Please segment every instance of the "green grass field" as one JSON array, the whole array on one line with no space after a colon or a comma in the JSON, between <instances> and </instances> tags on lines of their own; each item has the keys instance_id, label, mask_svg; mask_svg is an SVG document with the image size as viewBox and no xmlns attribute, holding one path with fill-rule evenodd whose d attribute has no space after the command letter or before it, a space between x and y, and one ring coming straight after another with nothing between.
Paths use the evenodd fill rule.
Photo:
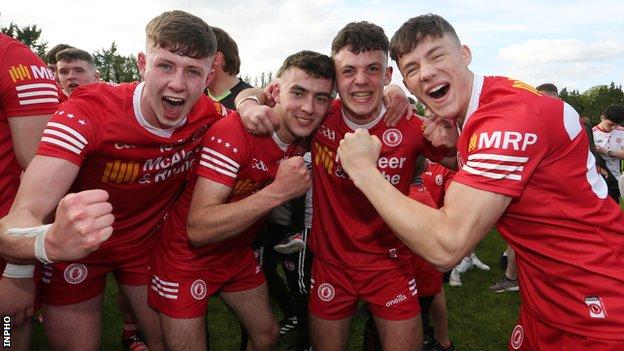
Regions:
<instances>
[{"instance_id":1,"label":"green grass field","mask_svg":"<svg viewBox=\"0 0 624 351\"><path fill-rule=\"evenodd\" d=\"M473 269L462 275L463 287L445 287L448 302L450 335L458 350L471 351L497 351L506 349L507 341L516 320L519 303L518 293L505 293L497 294L489 291L487 287L499 279L502 274L498 263L501 252L505 249L505 244L498 234L490 233L478 246L477 255L486 263L492 267L492 271L488 272ZM209 314L210 340L212 350L219 351L223 350L230 351L237 350L239 341L239 326L233 316L217 297L210 300ZM102 350L120 350L121 319L115 304L117 288L111 280L108 285L103 309ZM349 350L361 350L361 338L364 320L363 315L357 315L354 321L351 334ZM41 325L36 326L32 350L48 350ZM281 351L294 342L293 336L289 335L278 345Z\"/></svg>"}]
</instances>

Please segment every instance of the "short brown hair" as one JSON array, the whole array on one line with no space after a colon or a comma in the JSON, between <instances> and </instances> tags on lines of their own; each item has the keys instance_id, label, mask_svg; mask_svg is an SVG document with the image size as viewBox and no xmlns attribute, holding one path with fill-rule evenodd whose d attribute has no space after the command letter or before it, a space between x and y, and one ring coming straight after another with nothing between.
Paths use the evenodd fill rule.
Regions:
<instances>
[{"instance_id":1,"label":"short brown hair","mask_svg":"<svg viewBox=\"0 0 624 351\"><path fill-rule=\"evenodd\" d=\"M420 16L414 17L410 19L401 26L393 36L390 42L390 57L397 63L399 58L415 49L418 44L428 39L434 39L441 38L445 35L449 35L452 38L459 44L459 39L454 29L451 24L439 15L431 14L426 14Z\"/></svg>"},{"instance_id":2,"label":"short brown hair","mask_svg":"<svg viewBox=\"0 0 624 351\"><path fill-rule=\"evenodd\" d=\"M389 41L382 28L372 23L365 21L359 22L352 22L348 24L339 31L332 43L331 52L332 56L336 55L343 48L348 47L351 52L355 54L368 51L381 50L387 55L389 45Z\"/></svg>"},{"instance_id":3,"label":"short brown hair","mask_svg":"<svg viewBox=\"0 0 624 351\"><path fill-rule=\"evenodd\" d=\"M555 95L558 96L558 90L556 86L554 84L550 83L545 83L536 87L537 90L541 92L547 92Z\"/></svg>"},{"instance_id":4,"label":"short brown hair","mask_svg":"<svg viewBox=\"0 0 624 351\"><path fill-rule=\"evenodd\" d=\"M212 29L215 35L217 44L217 50L223 54L224 61L223 70L233 76L237 75L240 71L240 67L241 63L237 44L223 29L213 26Z\"/></svg>"},{"instance_id":5,"label":"short brown hair","mask_svg":"<svg viewBox=\"0 0 624 351\"><path fill-rule=\"evenodd\" d=\"M56 56L59 52L69 48L73 47L67 44L58 44L51 48L45 55L45 59L46 63L51 64L56 64L57 61Z\"/></svg>"},{"instance_id":6,"label":"short brown hair","mask_svg":"<svg viewBox=\"0 0 624 351\"><path fill-rule=\"evenodd\" d=\"M146 27L146 37L148 44L152 44L160 48L166 49L176 54L197 59L209 57L214 55L216 51L216 41L215 36L210 26L200 18L183 11L177 10L165 12L151 20Z\"/></svg>"},{"instance_id":7,"label":"short brown hair","mask_svg":"<svg viewBox=\"0 0 624 351\"><path fill-rule=\"evenodd\" d=\"M330 57L313 51L303 50L287 57L277 73L277 77L280 78L284 72L293 67L301 69L309 75L315 78L323 78L335 81L335 70L333 62Z\"/></svg>"},{"instance_id":8,"label":"short brown hair","mask_svg":"<svg viewBox=\"0 0 624 351\"><path fill-rule=\"evenodd\" d=\"M95 67L94 59L91 54L86 51L76 48L68 48L57 53L55 57L57 62L59 61L70 62L78 60L86 61L90 66Z\"/></svg>"}]
</instances>

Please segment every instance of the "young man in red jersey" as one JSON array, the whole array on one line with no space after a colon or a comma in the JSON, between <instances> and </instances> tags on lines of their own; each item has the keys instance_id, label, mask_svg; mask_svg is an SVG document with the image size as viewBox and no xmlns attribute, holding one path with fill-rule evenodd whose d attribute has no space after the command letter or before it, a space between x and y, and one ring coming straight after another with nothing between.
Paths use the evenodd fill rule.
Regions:
<instances>
[{"instance_id":1,"label":"young man in red jersey","mask_svg":"<svg viewBox=\"0 0 624 351\"><path fill-rule=\"evenodd\" d=\"M381 142L362 129L348 135L341 143L339 154L345 168L356 186L363 191L379 213L409 247L439 268L450 268L463 256L495 225L516 253L522 302L518 325L513 329L509 350L591 349L620 350L624 347L624 274L620 266L624 258L624 215L615 202L608 198L607 186L598 173L577 113L563 101L544 96L533 88L521 82L503 77L484 77L473 74L468 68L471 58L470 50L460 42L452 26L440 16L428 14L410 19L393 36L390 53L397 62L407 88L437 116L427 127L425 133L435 139L434 133L454 119L462 129L457 144L460 168L446 194L444 208L436 210L412 201L389 186L376 167Z\"/></svg>"},{"instance_id":2,"label":"young man in red jersey","mask_svg":"<svg viewBox=\"0 0 624 351\"><path fill-rule=\"evenodd\" d=\"M146 27L146 53L140 53L137 59L144 82L113 86L106 84L93 84L76 90L70 99L53 116L45 129L39 149L24 176L13 207L10 224L41 224L67 192L88 189L104 189L110 204L84 211L75 218L112 209L115 219L113 236L87 258L45 265L42 275L42 297L45 315L44 324L49 342L54 349L79 350L98 350L100 342L100 317L106 273L112 272L126 294L139 320L151 350L164 350L157 313L147 306L148 265L155 232L195 162L202 137L210 124L220 117L221 107L202 94L212 76L211 64L216 48L214 36L209 26L200 18L181 11L170 11L157 16ZM99 227L112 221L111 215L79 224L78 233L97 231ZM55 261L58 248L46 239L47 261ZM58 229L59 218L49 229L52 236ZM109 236L111 228L105 228Z\"/></svg>"},{"instance_id":3,"label":"young man in red jersey","mask_svg":"<svg viewBox=\"0 0 624 351\"><path fill-rule=\"evenodd\" d=\"M205 319L209 297L218 293L249 333L253 350L269 350L275 348L278 335L278 326L271 312L265 280L255 259L251 245L257 231L270 210L306 192L310 185L309 175L301 157L304 149L301 141L312 133L323 119L331 105L335 72L330 57L310 51L302 51L287 58L278 72L279 83L274 91L276 104L273 110L278 117L280 128L270 136L254 136L246 132L238 114L234 113L214 124L205 135L197 172L181 197L172 209L163 226L162 237L152 257L152 289L149 296L150 304L160 312L167 348L171 350L206 350Z\"/></svg>"},{"instance_id":4,"label":"young man in red jersey","mask_svg":"<svg viewBox=\"0 0 624 351\"><path fill-rule=\"evenodd\" d=\"M375 317L383 347L387 349L412 350L421 346L422 340L418 302L411 266L411 253L390 230L376 213L371 205L349 179L336 158L338 143L346 132L365 127L385 141L384 154L378 165L387 180L407 195L416 157L420 153L430 158L441 159L447 150L435 148L423 140L421 123L419 119L402 120L393 128L382 121L387 108L382 102L384 87L390 83L392 70L388 66L388 40L381 27L368 22L349 23L339 31L332 44L332 56L336 69L336 82L341 99L335 102L333 108L320 126L312 141L313 193L314 202L313 232L308 242L314 255L309 302L311 336L313 348L320 350L341 350L346 346L351 321L360 299L365 300ZM252 107L250 102L242 107Z\"/></svg>"}]
</instances>

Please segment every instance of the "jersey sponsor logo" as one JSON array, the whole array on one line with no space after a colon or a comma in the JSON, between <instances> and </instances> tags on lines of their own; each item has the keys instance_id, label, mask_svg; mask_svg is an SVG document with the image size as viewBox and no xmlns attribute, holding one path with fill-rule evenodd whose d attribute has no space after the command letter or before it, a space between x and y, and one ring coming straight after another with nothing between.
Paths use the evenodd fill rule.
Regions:
<instances>
[{"instance_id":1,"label":"jersey sponsor logo","mask_svg":"<svg viewBox=\"0 0 624 351\"><path fill-rule=\"evenodd\" d=\"M159 296L169 299L177 299L179 290L179 283L175 282L166 281L160 278L156 275L152 275L151 289L155 291Z\"/></svg>"},{"instance_id":2,"label":"jersey sponsor logo","mask_svg":"<svg viewBox=\"0 0 624 351\"><path fill-rule=\"evenodd\" d=\"M602 319L606 318L607 314L604 305L603 301L600 297L596 296L586 296L585 299L585 303L588 307L590 317L593 318Z\"/></svg>"},{"instance_id":3,"label":"jersey sponsor logo","mask_svg":"<svg viewBox=\"0 0 624 351\"><path fill-rule=\"evenodd\" d=\"M103 182L113 182L118 184L123 183L134 183L137 179L139 173L140 167L140 163L132 161L128 162L123 162L119 160L114 160L116 161L107 163L103 174L101 180Z\"/></svg>"},{"instance_id":4,"label":"jersey sponsor logo","mask_svg":"<svg viewBox=\"0 0 624 351\"><path fill-rule=\"evenodd\" d=\"M513 349L516 350L520 349L524 339L524 334L523 327L520 325L516 325L513 330L511 336L510 344Z\"/></svg>"},{"instance_id":5,"label":"jersey sponsor logo","mask_svg":"<svg viewBox=\"0 0 624 351\"><path fill-rule=\"evenodd\" d=\"M205 282L201 279L196 279L192 284L190 288L190 290L191 296L197 300L201 300L205 298L207 294L207 287Z\"/></svg>"},{"instance_id":6,"label":"jersey sponsor logo","mask_svg":"<svg viewBox=\"0 0 624 351\"><path fill-rule=\"evenodd\" d=\"M527 147L536 143L538 139L537 135L533 133L523 133L512 131L495 131L491 132L482 132L479 134L474 133L471 137L469 148L469 152L474 137L478 140L477 149L491 148L502 149L506 150L511 149L518 151L525 151Z\"/></svg>"},{"instance_id":7,"label":"jersey sponsor logo","mask_svg":"<svg viewBox=\"0 0 624 351\"><path fill-rule=\"evenodd\" d=\"M335 141L336 137L336 134L334 130L328 128L324 125L320 125L318 133L319 133L328 139L332 141Z\"/></svg>"},{"instance_id":8,"label":"jersey sponsor logo","mask_svg":"<svg viewBox=\"0 0 624 351\"><path fill-rule=\"evenodd\" d=\"M382 135L382 140L387 146L391 147L395 147L399 145L402 141L402 134L398 129L393 128L386 130Z\"/></svg>"},{"instance_id":9,"label":"jersey sponsor logo","mask_svg":"<svg viewBox=\"0 0 624 351\"><path fill-rule=\"evenodd\" d=\"M331 284L327 283L322 283L324 284L319 285L317 293L318 293L318 297L323 301L328 302L332 300L334 298L335 294L335 290L333 286Z\"/></svg>"},{"instance_id":10,"label":"jersey sponsor logo","mask_svg":"<svg viewBox=\"0 0 624 351\"><path fill-rule=\"evenodd\" d=\"M475 133L473 133L470 139L468 149L468 153L469 153L473 152L476 148L477 144L477 134Z\"/></svg>"},{"instance_id":11,"label":"jersey sponsor logo","mask_svg":"<svg viewBox=\"0 0 624 351\"><path fill-rule=\"evenodd\" d=\"M513 88L525 90L538 96L542 96L542 94L535 88L521 81L517 80L509 79L513 82L512 85Z\"/></svg>"},{"instance_id":12,"label":"jersey sponsor logo","mask_svg":"<svg viewBox=\"0 0 624 351\"><path fill-rule=\"evenodd\" d=\"M335 153L328 148L317 143L312 143L315 150L315 156L314 161L315 165L319 166L319 165L326 169L327 173L330 174L334 173L333 170L335 162Z\"/></svg>"},{"instance_id":13,"label":"jersey sponsor logo","mask_svg":"<svg viewBox=\"0 0 624 351\"><path fill-rule=\"evenodd\" d=\"M63 149L71 152L77 155L79 155L86 146L88 142L79 132L72 128L63 124L55 122L49 122L44 131L41 141L44 143L52 144Z\"/></svg>"},{"instance_id":14,"label":"jersey sponsor logo","mask_svg":"<svg viewBox=\"0 0 624 351\"><path fill-rule=\"evenodd\" d=\"M386 170L395 170L402 169L407 159L406 157L380 157L378 161L378 167L386 180L393 185L398 185L401 179L400 174L391 174Z\"/></svg>"},{"instance_id":15,"label":"jersey sponsor logo","mask_svg":"<svg viewBox=\"0 0 624 351\"><path fill-rule=\"evenodd\" d=\"M14 86L17 92L18 101L20 105L29 105L43 103L59 103L57 86L53 83L54 79L46 67L32 65L28 67L20 64L9 68L8 73L14 83L21 83ZM29 81L35 79L42 79L49 80L51 83L29 83Z\"/></svg>"},{"instance_id":16,"label":"jersey sponsor logo","mask_svg":"<svg viewBox=\"0 0 624 351\"><path fill-rule=\"evenodd\" d=\"M406 296L403 294L399 294L395 298L385 303L386 307L390 307L394 305L398 304L406 300L407 300L407 296Z\"/></svg>"},{"instance_id":17,"label":"jersey sponsor logo","mask_svg":"<svg viewBox=\"0 0 624 351\"><path fill-rule=\"evenodd\" d=\"M233 190L233 196L244 195L253 193L261 189L269 183L271 182L270 180L265 182L259 182L253 181L249 179L238 179L235 183Z\"/></svg>"},{"instance_id":18,"label":"jersey sponsor logo","mask_svg":"<svg viewBox=\"0 0 624 351\"><path fill-rule=\"evenodd\" d=\"M295 265L292 261L288 260L285 260L283 263L284 268L289 271L292 272L296 269Z\"/></svg>"},{"instance_id":19,"label":"jersey sponsor logo","mask_svg":"<svg viewBox=\"0 0 624 351\"><path fill-rule=\"evenodd\" d=\"M32 76L29 69L25 66L21 64L17 66L13 66L9 68L8 72L14 84L20 81L28 80L32 79Z\"/></svg>"},{"instance_id":20,"label":"jersey sponsor logo","mask_svg":"<svg viewBox=\"0 0 624 351\"><path fill-rule=\"evenodd\" d=\"M164 181L175 175L185 173L193 167L195 162L195 157L193 157L197 149L187 150L182 149L169 156L161 156L145 161L142 167L142 171L158 171L155 173L145 173L138 181L140 184L157 183Z\"/></svg>"},{"instance_id":21,"label":"jersey sponsor logo","mask_svg":"<svg viewBox=\"0 0 624 351\"><path fill-rule=\"evenodd\" d=\"M88 268L83 264L77 263L73 263L65 268L64 273L64 278L67 283L74 285L79 284L85 280L88 274Z\"/></svg>"},{"instance_id":22,"label":"jersey sponsor logo","mask_svg":"<svg viewBox=\"0 0 624 351\"><path fill-rule=\"evenodd\" d=\"M174 153L170 156L161 156L147 160L145 162L143 166L143 171L151 171L165 169L172 167L181 162L188 159L193 152L182 149Z\"/></svg>"},{"instance_id":23,"label":"jersey sponsor logo","mask_svg":"<svg viewBox=\"0 0 624 351\"><path fill-rule=\"evenodd\" d=\"M268 168L265 163L261 160L256 158L253 158L252 161L252 169L256 169L260 170L264 172L268 172Z\"/></svg>"}]
</instances>

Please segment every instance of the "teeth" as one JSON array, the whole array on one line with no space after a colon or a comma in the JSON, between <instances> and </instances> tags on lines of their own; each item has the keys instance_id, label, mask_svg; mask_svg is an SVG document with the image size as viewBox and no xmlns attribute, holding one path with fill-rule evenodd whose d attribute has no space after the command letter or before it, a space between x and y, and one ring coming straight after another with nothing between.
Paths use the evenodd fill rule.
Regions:
<instances>
[{"instance_id":1,"label":"teeth","mask_svg":"<svg viewBox=\"0 0 624 351\"><path fill-rule=\"evenodd\" d=\"M352 93L353 96L358 97L366 97L371 95L370 93L366 92L355 92L357 93Z\"/></svg>"},{"instance_id":2,"label":"teeth","mask_svg":"<svg viewBox=\"0 0 624 351\"><path fill-rule=\"evenodd\" d=\"M438 91L444 87L445 85L446 84L441 84L437 86L430 90L429 93L434 93Z\"/></svg>"},{"instance_id":3,"label":"teeth","mask_svg":"<svg viewBox=\"0 0 624 351\"><path fill-rule=\"evenodd\" d=\"M164 97L167 99L174 102L182 102L183 100L184 99L172 97Z\"/></svg>"}]
</instances>

